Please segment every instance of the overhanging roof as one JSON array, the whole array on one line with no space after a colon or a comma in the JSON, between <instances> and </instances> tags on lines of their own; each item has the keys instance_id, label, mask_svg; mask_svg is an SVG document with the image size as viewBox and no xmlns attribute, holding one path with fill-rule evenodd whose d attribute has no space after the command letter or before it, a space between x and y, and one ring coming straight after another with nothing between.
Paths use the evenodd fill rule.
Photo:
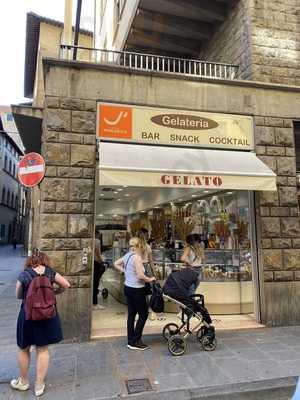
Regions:
<instances>
[{"instance_id":1,"label":"overhanging roof","mask_svg":"<svg viewBox=\"0 0 300 400\"><path fill-rule=\"evenodd\" d=\"M40 24L43 23L58 27L62 29L64 24L62 22L58 21L38 15L30 11L27 15L26 30L25 49L24 84L24 96L27 97L32 98L33 96L34 83L36 70L37 58L39 43L40 28ZM80 29L80 33L87 36L93 36L92 32L86 30Z\"/></svg>"},{"instance_id":2,"label":"overhanging roof","mask_svg":"<svg viewBox=\"0 0 300 400\"><path fill-rule=\"evenodd\" d=\"M127 38L125 46L125 50L173 56L184 58L198 58L201 48L202 42L210 39L216 27L226 19L229 7L236 3L237 0L140 0L139 6Z\"/></svg>"},{"instance_id":3,"label":"overhanging roof","mask_svg":"<svg viewBox=\"0 0 300 400\"><path fill-rule=\"evenodd\" d=\"M99 185L120 186L124 185L131 186L196 188L250 190L276 190L276 176L253 152L209 150L195 148L167 147L101 142L99 158Z\"/></svg>"}]
</instances>

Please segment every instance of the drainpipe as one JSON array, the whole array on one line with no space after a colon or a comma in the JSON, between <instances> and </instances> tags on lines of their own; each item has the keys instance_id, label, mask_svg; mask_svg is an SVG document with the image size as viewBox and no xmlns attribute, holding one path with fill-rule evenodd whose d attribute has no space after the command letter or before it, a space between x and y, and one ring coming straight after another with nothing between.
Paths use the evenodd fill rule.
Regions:
<instances>
[{"instance_id":1,"label":"drainpipe","mask_svg":"<svg viewBox=\"0 0 300 400\"><path fill-rule=\"evenodd\" d=\"M62 44L72 45L72 0L65 0L65 9L64 22L64 26L62 36ZM65 55L67 59L70 59L71 51L72 50L65 50L64 53L64 57Z\"/></svg>"},{"instance_id":2,"label":"drainpipe","mask_svg":"<svg viewBox=\"0 0 300 400\"><path fill-rule=\"evenodd\" d=\"M75 27L74 42L74 46L77 46L78 44L79 33L80 27L81 12L82 4L82 0L77 0L77 4L76 21ZM77 48L74 48L73 56L73 60L76 60L77 56Z\"/></svg>"}]
</instances>

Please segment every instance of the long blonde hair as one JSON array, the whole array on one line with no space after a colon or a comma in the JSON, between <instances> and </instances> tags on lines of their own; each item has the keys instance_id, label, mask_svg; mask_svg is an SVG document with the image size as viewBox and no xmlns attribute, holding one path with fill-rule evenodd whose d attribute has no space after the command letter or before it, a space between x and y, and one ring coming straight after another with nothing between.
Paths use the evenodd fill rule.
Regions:
<instances>
[{"instance_id":1,"label":"long blonde hair","mask_svg":"<svg viewBox=\"0 0 300 400\"><path fill-rule=\"evenodd\" d=\"M147 256L148 252L147 242L144 236L144 233L141 229L138 233L138 238L140 246L140 249L142 257L143 258Z\"/></svg>"}]
</instances>

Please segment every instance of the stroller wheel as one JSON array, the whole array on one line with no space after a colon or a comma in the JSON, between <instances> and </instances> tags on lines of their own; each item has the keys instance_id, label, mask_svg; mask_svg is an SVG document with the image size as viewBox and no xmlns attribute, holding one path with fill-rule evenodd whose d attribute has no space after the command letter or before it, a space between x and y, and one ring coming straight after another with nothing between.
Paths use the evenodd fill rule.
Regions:
<instances>
[{"instance_id":1,"label":"stroller wheel","mask_svg":"<svg viewBox=\"0 0 300 400\"><path fill-rule=\"evenodd\" d=\"M175 356L180 356L184 354L187 348L187 344L185 340L182 336L177 334L170 337L168 341L168 348L171 354Z\"/></svg>"},{"instance_id":2,"label":"stroller wheel","mask_svg":"<svg viewBox=\"0 0 300 400\"><path fill-rule=\"evenodd\" d=\"M215 337L213 337L210 335L204 335L201 340L201 344L203 349L206 351L211 351L215 350L217 345L217 341Z\"/></svg>"},{"instance_id":3,"label":"stroller wheel","mask_svg":"<svg viewBox=\"0 0 300 400\"><path fill-rule=\"evenodd\" d=\"M168 341L170 337L179 333L179 328L177 324L173 323L170 323L164 326L162 334L165 340Z\"/></svg>"},{"instance_id":4,"label":"stroller wheel","mask_svg":"<svg viewBox=\"0 0 300 400\"><path fill-rule=\"evenodd\" d=\"M108 293L109 294L107 289L105 287L104 290L103 288L101 292L103 299L106 299L108 297Z\"/></svg>"}]
</instances>

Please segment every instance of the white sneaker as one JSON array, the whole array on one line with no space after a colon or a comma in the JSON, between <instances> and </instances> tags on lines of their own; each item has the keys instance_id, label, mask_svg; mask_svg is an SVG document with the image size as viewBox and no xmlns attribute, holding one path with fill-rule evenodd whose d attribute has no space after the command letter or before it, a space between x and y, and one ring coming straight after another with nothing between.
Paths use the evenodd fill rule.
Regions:
<instances>
[{"instance_id":1,"label":"white sneaker","mask_svg":"<svg viewBox=\"0 0 300 400\"><path fill-rule=\"evenodd\" d=\"M22 381L21 377L19 377L19 378L11 380L10 385L13 389L21 391L25 391L29 389L30 385L28 381L27 383Z\"/></svg>"},{"instance_id":2,"label":"white sneaker","mask_svg":"<svg viewBox=\"0 0 300 400\"><path fill-rule=\"evenodd\" d=\"M93 310L105 310L106 308L106 307L98 304L93 306Z\"/></svg>"},{"instance_id":3,"label":"white sneaker","mask_svg":"<svg viewBox=\"0 0 300 400\"><path fill-rule=\"evenodd\" d=\"M38 397L44 394L45 388L45 384L35 384L35 396Z\"/></svg>"}]
</instances>

